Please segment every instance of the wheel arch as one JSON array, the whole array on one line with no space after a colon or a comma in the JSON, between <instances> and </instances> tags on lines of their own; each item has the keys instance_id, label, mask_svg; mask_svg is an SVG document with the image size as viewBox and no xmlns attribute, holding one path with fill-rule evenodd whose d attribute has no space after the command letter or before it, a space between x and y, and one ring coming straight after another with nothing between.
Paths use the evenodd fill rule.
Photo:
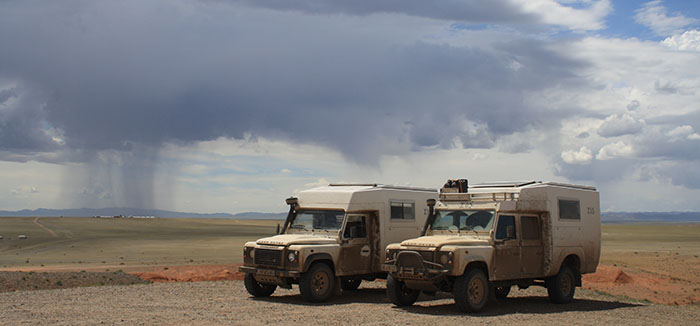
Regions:
<instances>
[{"instance_id":1,"label":"wheel arch","mask_svg":"<svg viewBox=\"0 0 700 326\"><path fill-rule=\"evenodd\" d=\"M573 270L575 277L575 286L582 286L581 267L581 259L579 254L571 252L567 254L561 261L557 270L555 274L559 273L559 271L563 266L567 266Z\"/></svg>"},{"instance_id":2,"label":"wheel arch","mask_svg":"<svg viewBox=\"0 0 700 326\"><path fill-rule=\"evenodd\" d=\"M332 256L327 253L317 253L311 255L306 258L301 272L306 272L310 268L312 264L319 262L327 264L335 275L335 268L333 262Z\"/></svg>"}]
</instances>

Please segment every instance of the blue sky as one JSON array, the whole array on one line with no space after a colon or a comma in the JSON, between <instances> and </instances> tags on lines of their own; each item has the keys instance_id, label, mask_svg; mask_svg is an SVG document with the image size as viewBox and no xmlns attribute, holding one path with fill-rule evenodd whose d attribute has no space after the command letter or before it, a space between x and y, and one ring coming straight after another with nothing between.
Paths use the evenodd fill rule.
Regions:
<instances>
[{"instance_id":1,"label":"blue sky","mask_svg":"<svg viewBox=\"0 0 700 326\"><path fill-rule=\"evenodd\" d=\"M99 1L72 0L59 3L31 1L0 1L0 195L0 209L96 207L122 206L203 212L284 211L284 198L306 188L333 182L365 182L438 187L448 178L467 178L472 182L534 179L594 185L600 189L603 211L700 211L700 64L700 5L692 1L525 0L448 0L439 6L420 0L351 1L199 0Z\"/></svg>"},{"instance_id":2,"label":"blue sky","mask_svg":"<svg viewBox=\"0 0 700 326\"><path fill-rule=\"evenodd\" d=\"M613 1L614 11L605 19L607 27L601 34L607 37L620 37L625 38L634 37L647 40L662 41L665 37L656 35L650 28L635 21L635 17L636 11L643 7L644 4L649 3L649 1ZM695 1L671 0L666 0L661 3L669 15L675 15L680 14L687 17L696 18L700 17L700 4ZM696 28L700 25L696 23L690 26Z\"/></svg>"}]
</instances>

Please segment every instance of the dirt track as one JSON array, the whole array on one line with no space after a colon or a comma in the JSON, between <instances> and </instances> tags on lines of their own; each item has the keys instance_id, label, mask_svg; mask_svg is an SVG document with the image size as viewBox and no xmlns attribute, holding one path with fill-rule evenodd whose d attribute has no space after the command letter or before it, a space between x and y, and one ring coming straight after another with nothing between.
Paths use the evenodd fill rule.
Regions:
<instances>
[{"instance_id":1,"label":"dirt track","mask_svg":"<svg viewBox=\"0 0 700 326\"><path fill-rule=\"evenodd\" d=\"M346 293L326 304L310 305L301 300L297 290L277 290L272 297L264 299L251 299L240 281L220 281L215 282L194 282L160 283L144 285L111 286L0 293L0 325L84 325L107 324L147 325L162 324L193 325L328 325L341 324L364 325L421 325L432 324L449 325L476 322L487 324L517 323L521 325L597 324L691 325L700 320L700 309L696 306L675 306L653 305L625 301L613 297L579 289L574 304L555 305L548 302L545 289L513 290L512 298L490 305L487 311L478 315L458 314L450 297L424 298L414 306L406 309L397 308L387 302L382 282L364 283L359 291Z\"/></svg>"}]
</instances>

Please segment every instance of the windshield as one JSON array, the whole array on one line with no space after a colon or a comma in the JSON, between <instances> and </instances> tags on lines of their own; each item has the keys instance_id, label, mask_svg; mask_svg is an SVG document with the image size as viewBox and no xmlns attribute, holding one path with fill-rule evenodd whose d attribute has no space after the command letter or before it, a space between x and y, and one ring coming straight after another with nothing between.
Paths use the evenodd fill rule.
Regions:
<instances>
[{"instance_id":1,"label":"windshield","mask_svg":"<svg viewBox=\"0 0 700 326\"><path fill-rule=\"evenodd\" d=\"M436 216L431 226L432 230L483 231L489 231L492 229L494 218L494 211L478 210L441 210L436 212Z\"/></svg>"},{"instance_id":2,"label":"windshield","mask_svg":"<svg viewBox=\"0 0 700 326\"><path fill-rule=\"evenodd\" d=\"M290 229L305 230L322 230L335 231L339 230L342 226L345 213L339 210L307 210L297 212L296 215L290 224Z\"/></svg>"}]
</instances>

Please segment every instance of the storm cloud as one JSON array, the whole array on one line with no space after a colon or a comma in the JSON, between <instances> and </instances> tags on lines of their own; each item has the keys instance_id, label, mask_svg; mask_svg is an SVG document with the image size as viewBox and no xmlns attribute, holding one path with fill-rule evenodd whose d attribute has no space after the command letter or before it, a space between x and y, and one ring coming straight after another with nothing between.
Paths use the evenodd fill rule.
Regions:
<instances>
[{"instance_id":1,"label":"storm cloud","mask_svg":"<svg viewBox=\"0 0 700 326\"><path fill-rule=\"evenodd\" d=\"M35 2L4 2L0 35L7 49L0 54L0 75L11 82L23 85L32 93L12 104L16 117L3 117L3 122L16 128L2 133L2 150L33 149L55 150L56 141L39 142L37 136L20 137L20 131L28 135L54 130L60 133L60 145L73 149L129 151L135 144L157 147L167 142L192 142L224 137L240 138L246 133L314 143L335 148L358 161L373 161L380 154L437 145L449 148L458 139L464 147L489 148L499 136L546 124L556 125L561 113L523 103L524 93L579 81L572 69L583 64L562 57L539 41L489 41L481 47L451 45L427 41L410 34L410 25L416 19L403 16L333 17L254 9L235 5L181 1L74 2L46 6L42 3L43 10L28 10ZM372 30L367 24L397 24L395 28ZM267 2L266 7L284 6L276 2Z\"/></svg>"}]
</instances>

